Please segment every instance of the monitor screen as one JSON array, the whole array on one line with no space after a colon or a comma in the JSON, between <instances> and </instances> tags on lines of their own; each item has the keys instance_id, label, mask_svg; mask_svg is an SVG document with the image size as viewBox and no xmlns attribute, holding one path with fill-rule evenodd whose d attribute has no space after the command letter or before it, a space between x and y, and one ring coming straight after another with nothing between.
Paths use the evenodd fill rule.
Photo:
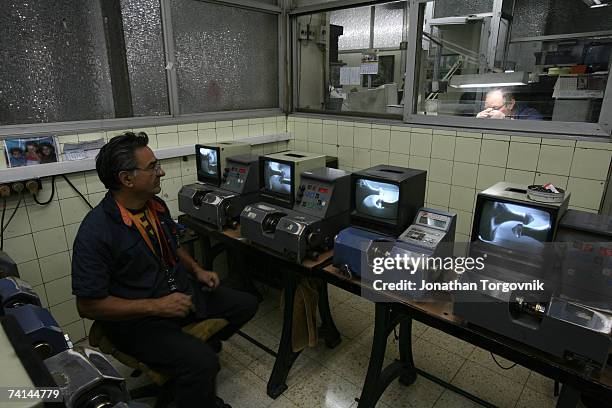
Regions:
<instances>
[{"instance_id":1,"label":"monitor screen","mask_svg":"<svg viewBox=\"0 0 612 408\"><path fill-rule=\"evenodd\" d=\"M219 177L219 163L218 150L202 147L200 147L198 151L199 169L199 175L203 177L210 178L215 178Z\"/></svg>"},{"instance_id":2,"label":"monitor screen","mask_svg":"<svg viewBox=\"0 0 612 408\"><path fill-rule=\"evenodd\" d=\"M292 167L288 164L268 160L264 162L264 177L265 189L280 194L292 195L291 185L292 181Z\"/></svg>"},{"instance_id":3,"label":"monitor screen","mask_svg":"<svg viewBox=\"0 0 612 408\"><path fill-rule=\"evenodd\" d=\"M368 216L384 219L395 220L397 217L399 201L399 186L394 184L364 179L357 179L355 187L355 205L358 212Z\"/></svg>"},{"instance_id":4,"label":"monitor screen","mask_svg":"<svg viewBox=\"0 0 612 408\"><path fill-rule=\"evenodd\" d=\"M431 226L444 229L446 228L448 221L447 217L442 216L434 214L420 213L420 216L418 222L423 225Z\"/></svg>"},{"instance_id":5,"label":"monitor screen","mask_svg":"<svg viewBox=\"0 0 612 408\"><path fill-rule=\"evenodd\" d=\"M535 208L522 205L506 203L495 201L484 201L478 227L478 240L513 250L519 250L525 252L539 252L544 246L552 227L551 216L548 212Z\"/></svg>"}]
</instances>

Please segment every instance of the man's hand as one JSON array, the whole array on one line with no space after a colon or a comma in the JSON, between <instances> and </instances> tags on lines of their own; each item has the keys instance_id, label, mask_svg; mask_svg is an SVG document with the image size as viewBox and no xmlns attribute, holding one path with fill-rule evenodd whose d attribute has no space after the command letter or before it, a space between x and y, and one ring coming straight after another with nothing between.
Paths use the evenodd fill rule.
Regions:
<instances>
[{"instance_id":1,"label":"man's hand","mask_svg":"<svg viewBox=\"0 0 612 408\"><path fill-rule=\"evenodd\" d=\"M191 300L191 296L182 293L176 292L160 298L152 299L153 307L152 314L157 316L170 318L177 317L184 317L194 308Z\"/></svg>"},{"instance_id":2,"label":"man's hand","mask_svg":"<svg viewBox=\"0 0 612 408\"><path fill-rule=\"evenodd\" d=\"M490 113L493 110L490 108L488 108L480 112L475 116L478 118L488 118Z\"/></svg>"},{"instance_id":3,"label":"man's hand","mask_svg":"<svg viewBox=\"0 0 612 408\"><path fill-rule=\"evenodd\" d=\"M211 271L207 271L202 268L198 266L194 268L194 272L196 275L198 280L209 287L213 289L219 286L220 280L216 272Z\"/></svg>"},{"instance_id":4,"label":"man's hand","mask_svg":"<svg viewBox=\"0 0 612 408\"><path fill-rule=\"evenodd\" d=\"M502 112L491 108L488 108L478 113L476 117L479 118L502 119L505 119L506 115Z\"/></svg>"}]
</instances>

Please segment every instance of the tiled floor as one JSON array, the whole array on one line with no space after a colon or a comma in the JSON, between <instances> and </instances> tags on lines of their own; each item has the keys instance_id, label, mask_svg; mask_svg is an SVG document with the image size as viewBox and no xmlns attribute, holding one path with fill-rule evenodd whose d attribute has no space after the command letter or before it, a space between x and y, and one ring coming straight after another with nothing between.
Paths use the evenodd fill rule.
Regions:
<instances>
[{"instance_id":1,"label":"tiled floor","mask_svg":"<svg viewBox=\"0 0 612 408\"><path fill-rule=\"evenodd\" d=\"M273 358L241 337L235 336L225 343L221 355L222 369L218 378L218 394L235 408L289 408L302 407L357 408L356 399L360 394L368 364L373 330L373 304L334 287L329 288L332 313L344 340L336 349L327 349L322 342L315 348L305 350L299 357L291 371L287 382L289 389L275 401L266 395L266 384L274 363ZM492 359L490 353L439 331L416 322L413 329L415 365L500 407L541 408L555 407L556 400L553 396L553 381L520 366L507 370L500 369ZM472 408L478 405L420 376L412 386L404 387L396 381L389 386L377 407L436 408ZM272 349L277 349L282 325L282 312L279 308L280 293L276 290L264 288L265 299L255 318L245 326L244 331ZM143 379L129 377L130 370L117 362L116 366L127 376L129 388L143 383ZM390 336L386 362L391 362L398 354L396 341ZM508 367L511 362L498 357L498 363Z\"/></svg>"}]
</instances>

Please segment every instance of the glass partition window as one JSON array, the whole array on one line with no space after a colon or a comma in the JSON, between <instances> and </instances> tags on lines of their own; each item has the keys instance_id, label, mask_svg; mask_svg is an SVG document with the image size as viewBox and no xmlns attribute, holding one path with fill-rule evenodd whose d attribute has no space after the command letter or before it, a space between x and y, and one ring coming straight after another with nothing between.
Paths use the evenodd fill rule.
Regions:
<instances>
[{"instance_id":1,"label":"glass partition window","mask_svg":"<svg viewBox=\"0 0 612 408\"><path fill-rule=\"evenodd\" d=\"M278 88L278 15L234 7L192 0L172 0L172 11L179 104L180 114L249 109L274 108L279 107Z\"/></svg>"},{"instance_id":2,"label":"glass partition window","mask_svg":"<svg viewBox=\"0 0 612 408\"><path fill-rule=\"evenodd\" d=\"M304 111L322 111L327 113L398 118L403 117L403 93L406 53L402 45L407 33L407 1L398 1L371 6L357 7L299 16L295 20L297 37L295 43L296 67L296 81L298 85L297 108Z\"/></svg>"},{"instance_id":3,"label":"glass partition window","mask_svg":"<svg viewBox=\"0 0 612 408\"><path fill-rule=\"evenodd\" d=\"M27 2L10 0L5 3L5 11L0 17L0 54L4 57L0 66L0 127L17 125L190 114L235 110L279 108L279 20L276 0L259 0L243 5L225 5L193 0L120 0L86 1L67 0L60 2L37 1Z\"/></svg>"},{"instance_id":4,"label":"glass partition window","mask_svg":"<svg viewBox=\"0 0 612 408\"><path fill-rule=\"evenodd\" d=\"M169 113L159 0L124 0L97 2L68 0L60 2L35 2L7 1L0 17L0 53L3 57L0 67L0 126L8 125L106 119L124 117L165 115Z\"/></svg>"},{"instance_id":5,"label":"glass partition window","mask_svg":"<svg viewBox=\"0 0 612 408\"><path fill-rule=\"evenodd\" d=\"M447 115L473 117L484 120L497 119L510 119L571 122L598 122L608 78L612 51L612 7L590 8L587 2L571 0L547 0L535 2L526 0L464 1L456 0L426 2L425 7L417 70L415 100L415 113L425 115Z\"/></svg>"}]
</instances>

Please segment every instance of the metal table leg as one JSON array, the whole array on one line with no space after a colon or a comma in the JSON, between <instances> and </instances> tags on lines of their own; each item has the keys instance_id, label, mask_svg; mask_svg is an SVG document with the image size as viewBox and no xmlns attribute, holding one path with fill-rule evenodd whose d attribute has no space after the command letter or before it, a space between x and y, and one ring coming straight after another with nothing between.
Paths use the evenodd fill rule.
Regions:
<instances>
[{"instance_id":1,"label":"metal table leg","mask_svg":"<svg viewBox=\"0 0 612 408\"><path fill-rule=\"evenodd\" d=\"M413 358L412 345L412 319L408 318L400 322L399 347L399 351L400 357L399 361L403 368L403 371L399 378L399 382L404 385L411 385L416 381L417 373Z\"/></svg>"},{"instance_id":2,"label":"metal table leg","mask_svg":"<svg viewBox=\"0 0 612 408\"><path fill-rule=\"evenodd\" d=\"M319 287L319 299L318 304L320 316L322 321L321 332L322 337L324 337L326 346L329 348L334 348L341 343L341 336L334 322L330 309L328 294L327 281L322 281Z\"/></svg>"},{"instance_id":3,"label":"metal table leg","mask_svg":"<svg viewBox=\"0 0 612 408\"><path fill-rule=\"evenodd\" d=\"M275 363L269 380L267 386L267 395L274 399L281 395L287 388L286 381L289 372L293 364L301 352L294 352L292 348L292 337L293 313L296 289L297 289L297 280L294 272L286 270L284 282L284 303L283 324L282 333Z\"/></svg>"},{"instance_id":4,"label":"metal table leg","mask_svg":"<svg viewBox=\"0 0 612 408\"><path fill-rule=\"evenodd\" d=\"M359 408L374 408L381 395L387 387L395 378L402 377L408 381L412 376L416 377L414 366L412 363L412 352L400 352L400 360L393 363L388 366L383 370L384 358L386 350L388 336L397 324L406 319L407 323L404 326L411 328L411 319L405 315L396 312L393 308L393 303L380 303L376 303L375 316L375 326L369 365L366 377L358 405ZM403 343L402 348L411 347L410 341L411 337L411 329L404 328L403 335L400 331L400 342L403 338Z\"/></svg>"},{"instance_id":5,"label":"metal table leg","mask_svg":"<svg viewBox=\"0 0 612 408\"><path fill-rule=\"evenodd\" d=\"M572 408L576 407L580 398L580 392L577 390L565 384L561 387L561 392L556 405L557 408Z\"/></svg>"},{"instance_id":6,"label":"metal table leg","mask_svg":"<svg viewBox=\"0 0 612 408\"><path fill-rule=\"evenodd\" d=\"M211 253L211 247L212 247L210 238L208 235L200 234L200 240L199 240L202 259L203 266L201 266L207 270L211 270L214 259Z\"/></svg>"}]
</instances>

